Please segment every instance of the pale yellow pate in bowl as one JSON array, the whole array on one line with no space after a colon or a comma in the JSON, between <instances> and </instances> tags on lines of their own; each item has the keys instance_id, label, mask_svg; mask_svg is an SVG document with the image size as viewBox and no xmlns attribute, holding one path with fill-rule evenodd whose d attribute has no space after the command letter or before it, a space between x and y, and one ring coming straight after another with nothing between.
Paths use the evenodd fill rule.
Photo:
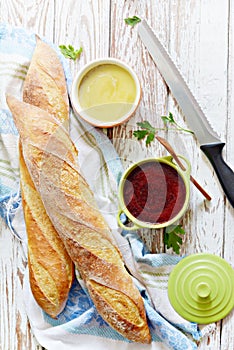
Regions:
<instances>
[{"instance_id":1,"label":"pale yellow pate in bowl","mask_svg":"<svg viewBox=\"0 0 234 350\"><path fill-rule=\"evenodd\" d=\"M71 91L71 103L76 114L92 125L99 127L106 128L115 126L127 121L134 113L140 101L141 95L141 89L139 80L134 70L125 63L124 62L114 58L107 58L95 60L87 64L78 72L74 78Z\"/></svg>"}]
</instances>

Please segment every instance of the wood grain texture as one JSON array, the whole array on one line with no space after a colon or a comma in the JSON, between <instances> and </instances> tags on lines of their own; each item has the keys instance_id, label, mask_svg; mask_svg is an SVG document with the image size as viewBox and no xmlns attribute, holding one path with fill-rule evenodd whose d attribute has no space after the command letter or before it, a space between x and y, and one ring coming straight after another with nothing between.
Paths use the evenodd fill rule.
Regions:
<instances>
[{"instance_id":1,"label":"wood grain texture","mask_svg":"<svg viewBox=\"0 0 234 350\"><path fill-rule=\"evenodd\" d=\"M74 74L86 63L97 58L108 57L109 51L109 14L110 0L84 1L68 0L66 1L56 1L54 24L55 35L54 42L59 45L63 44L67 45L70 44L77 48L82 47L83 51L78 61L70 61L70 66L72 74Z\"/></svg>"},{"instance_id":2,"label":"wood grain texture","mask_svg":"<svg viewBox=\"0 0 234 350\"><path fill-rule=\"evenodd\" d=\"M52 0L41 0L37 1L25 0L0 1L0 22L7 22L12 25L21 26L46 38L56 44L72 44L75 48L83 46L83 52L78 62L69 61L72 74L92 59L109 56L121 59L130 65L137 73L142 87L142 97L141 102L134 116L125 124L107 132L121 158L125 167L137 160L149 156L162 156L168 154L158 142L147 148L143 142L139 142L132 136L138 121L149 120L159 131L159 135L167 138L177 152L186 156L192 164L192 174L212 197L211 203L205 201L201 194L191 184L191 201L182 222L186 232L181 253L210 252L224 257L229 263L233 264L234 249L233 244L234 211L226 199L210 164L199 148L199 144L194 136L169 130L161 130L165 127L160 117L171 111L180 125L188 127L185 117L164 82L156 66L137 35L137 29L124 24L124 18L136 15L147 20L182 71L185 78L201 105L214 129L226 144L223 154L229 164L234 166L234 105L233 101L234 85L234 2L229 0L159 0L155 1L119 0ZM22 301L22 279L26 262L22 254L21 246L1 222L0 239L0 303L1 321L0 350L41 350L31 332ZM215 331L199 344L199 350L234 350L234 316L233 312L223 320L217 323ZM162 252L167 251L163 243L163 230L142 230L141 235L151 252Z\"/></svg>"},{"instance_id":3,"label":"wood grain texture","mask_svg":"<svg viewBox=\"0 0 234 350\"><path fill-rule=\"evenodd\" d=\"M229 52L227 68L228 81L227 90L227 107L226 130L225 129L226 136L225 157L229 165L233 167L234 161L234 144L233 140L234 130L234 120L233 116L234 110L233 96L234 92L234 5L233 1L230 1L228 26L229 32ZM227 201L225 206L224 235L224 239L223 256L234 268L234 246L233 242L234 224L234 216L233 209ZM234 349L234 310L222 321L221 328L222 326L221 339L221 349L224 350Z\"/></svg>"},{"instance_id":4,"label":"wood grain texture","mask_svg":"<svg viewBox=\"0 0 234 350\"><path fill-rule=\"evenodd\" d=\"M18 0L13 0L9 1L1 1L0 8L0 18L1 22L8 23L15 26L27 28L29 32L33 33L37 33L45 37L49 40L53 40L53 29L54 7L54 1L46 0L35 1L25 0L26 1Z\"/></svg>"},{"instance_id":5,"label":"wood grain texture","mask_svg":"<svg viewBox=\"0 0 234 350\"><path fill-rule=\"evenodd\" d=\"M222 110L226 109L225 101L226 95L224 97L224 101L222 105L218 104L214 107L207 99L207 93L214 104L218 95L224 94L226 82L224 78L224 72L226 68L227 52L227 46L225 40L219 42L219 45L210 47L207 43L212 40L212 32L214 33L217 23L217 13L222 13L222 17L227 23L227 8L217 2L215 8L209 16L209 22L207 18L208 4L202 1L186 1L186 7L183 1L181 1L174 4L180 16L180 20L178 23L178 17L172 17L171 30L171 53L177 63L195 95L215 128L215 116L214 111ZM223 222L217 219L223 214L223 194L219 187L218 181L213 175L213 171L208 161L200 150L195 138L187 135L184 141L184 145L180 144L180 152L185 151L192 165L192 173L211 194L212 200L210 203L206 202L194 188L191 188L191 198L188 216L185 216L185 223L189 233L186 248L186 252L201 251L210 251L219 255L221 254L223 241ZM214 61L212 69L209 66L205 58L210 54L215 58L218 54L220 49L223 53L223 57L221 61ZM174 110L179 122L187 126L182 113L175 104ZM221 30L220 37L227 38L227 28L225 25ZM176 135L170 142L176 144ZM218 216L211 214L215 212L219 213ZM205 234L209 229L210 235ZM209 84L209 90L206 89ZM221 122L220 126L223 127Z\"/></svg>"}]
</instances>

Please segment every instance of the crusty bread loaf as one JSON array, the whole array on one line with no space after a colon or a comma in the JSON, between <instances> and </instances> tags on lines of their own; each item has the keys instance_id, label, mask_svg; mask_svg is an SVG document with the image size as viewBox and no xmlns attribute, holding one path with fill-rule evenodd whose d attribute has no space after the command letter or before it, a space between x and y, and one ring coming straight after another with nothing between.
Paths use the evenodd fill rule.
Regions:
<instances>
[{"instance_id":1,"label":"crusty bread loaf","mask_svg":"<svg viewBox=\"0 0 234 350\"><path fill-rule=\"evenodd\" d=\"M52 317L56 317L63 309L66 303L73 279L74 273L74 265L65 247L47 214L39 194L36 189L26 166L23 156L21 144L19 144L19 155L20 173L21 195L28 241L28 257L29 279L31 289L35 299L42 309ZM62 66L54 50L48 45L37 38L36 46L24 84L23 96L25 101L56 114L57 119L68 127L69 115L69 111L66 84ZM73 161L76 162L76 152Z\"/></svg>"},{"instance_id":2,"label":"crusty bread loaf","mask_svg":"<svg viewBox=\"0 0 234 350\"><path fill-rule=\"evenodd\" d=\"M74 272L73 263L46 212L42 202L40 196L36 190L26 167L22 153L21 146L19 151L20 157L21 194L28 241L28 256L29 278L30 286L35 299L42 309L54 318L62 311L66 303L73 279Z\"/></svg>"},{"instance_id":3,"label":"crusty bread loaf","mask_svg":"<svg viewBox=\"0 0 234 350\"><path fill-rule=\"evenodd\" d=\"M66 130L60 125L46 112L31 105L20 101L8 95L7 102L12 113L21 138L24 158L31 176L38 191L48 214L85 283L95 305L102 317L116 330L130 340L145 343L149 343L151 339L147 323L143 301L130 276L127 272L118 249L112 236L109 228L99 211L95 202L93 194L86 182L76 167L69 159L68 155L74 147Z\"/></svg>"}]
</instances>

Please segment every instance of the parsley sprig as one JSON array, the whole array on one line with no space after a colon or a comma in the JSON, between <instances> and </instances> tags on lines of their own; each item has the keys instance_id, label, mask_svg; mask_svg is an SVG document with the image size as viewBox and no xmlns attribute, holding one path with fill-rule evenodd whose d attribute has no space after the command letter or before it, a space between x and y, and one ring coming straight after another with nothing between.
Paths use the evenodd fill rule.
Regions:
<instances>
[{"instance_id":1,"label":"parsley sprig","mask_svg":"<svg viewBox=\"0 0 234 350\"><path fill-rule=\"evenodd\" d=\"M64 56L64 57L74 60L76 60L80 55L83 50L81 46L78 50L75 50L73 46L71 45L65 46L67 45L59 45L60 50L61 52Z\"/></svg>"},{"instance_id":2,"label":"parsley sprig","mask_svg":"<svg viewBox=\"0 0 234 350\"><path fill-rule=\"evenodd\" d=\"M168 116L161 116L161 117L167 127L168 125L169 124L174 125L177 129L178 130L186 132L193 134L194 134L194 132L188 129L186 129L180 126L175 120L172 113L170 111Z\"/></svg>"},{"instance_id":3,"label":"parsley sprig","mask_svg":"<svg viewBox=\"0 0 234 350\"><path fill-rule=\"evenodd\" d=\"M142 21L141 20L139 17L135 16L131 17L129 17L124 19L125 23L133 27L134 26L138 23Z\"/></svg>"},{"instance_id":4,"label":"parsley sprig","mask_svg":"<svg viewBox=\"0 0 234 350\"><path fill-rule=\"evenodd\" d=\"M159 130L154 127L147 121L142 121L144 122L138 122L137 125L139 129L134 131L133 134L138 140L142 140L146 138L146 146L147 146L154 140L156 132ZM173 125L176 129L177 130L192 133L193 135L193 131L186 129L185 129L178 125L178 124L175 120L172 113L170 112L168 116L161 116L162 120L163 120L165 125L169 124Z\"/></svg>"},{"instance_id":5,"label":"parsley sprig","mask_svg":"<svg viewBox=\"0 0 234 350\"><path fill-rule=\"evenodd\" d=\"M147 146L154 140L156 131L156 127L155 129L148 121L142 121L144 122L139 122L138 121L137 126L141 128L141 130L135 130L133 133L134 136L139 140L145 139L146 136L146 144Z\"/></svg>"},{"instance_id":6,"label":"parsley sprig","mask_svg":"<svg viewBox=\"0 0 234 350\"><path fill-rule=\"evenodd\" d=\"M180 235L184 235L185 233L185 232L181 225L170 225L165 229L164 236L164 243L168 249L171 248L172 248L175 253L179 254L180 250L180 247L182 243L182 239Z\"/></svg>"}]
</instances>

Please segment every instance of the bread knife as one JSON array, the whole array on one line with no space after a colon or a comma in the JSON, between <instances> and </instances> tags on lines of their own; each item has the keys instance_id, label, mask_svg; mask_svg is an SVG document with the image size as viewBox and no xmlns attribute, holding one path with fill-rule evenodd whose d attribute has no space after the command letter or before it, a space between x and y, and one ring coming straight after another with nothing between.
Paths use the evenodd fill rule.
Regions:
<instances>
[{"instance_id":1,"label":"bread knife","mask_svg":"<svg viewBox=\"0 0 234 350\"><path fill-rule=\"evenodd\" d=\"M215 171L221 185L232 207L234 207L234 172L225 162L222 155L222 150L225 144L226 143L220 141L219 137L210 125L205 115L196 99L184 79L182 75L167 51L163 46L159 39L144 19L138 25L138 34L151 56L165 81L174 97L181 108L189 125L190 129L194 132L200 144L200 147L209 160Z\"/></svg>"}]
</instances>

